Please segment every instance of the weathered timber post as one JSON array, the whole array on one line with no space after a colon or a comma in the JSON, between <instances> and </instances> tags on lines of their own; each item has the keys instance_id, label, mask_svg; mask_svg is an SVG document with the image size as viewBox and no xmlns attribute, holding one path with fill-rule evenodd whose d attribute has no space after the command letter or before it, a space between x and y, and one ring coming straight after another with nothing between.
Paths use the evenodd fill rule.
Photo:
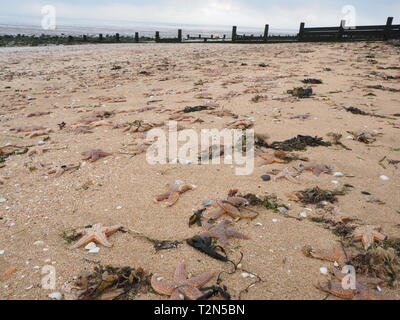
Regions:
<instances>
[{"instance_id":1,"label":"weathered timber post","mask_svg":"<svg viewBox=\"0 0 400 320\"><path fill-rule=\"evenodd\" d=\"M391 32L393 20L393 17L389 17L388 16L387 21L384 33L384 40L389 40L391 37Z\"/></svg>"},{"instance_id":2,"label":"weathered timber post","mask_svg":"<svg viewBox=\"0 0 400 320\"><path fill-rule=\"evenodd\" d=\"M303 40L304 36L304 32L305 24L303 21L300 25L299 33L298 36L298 40L301 40L299 41Z\"/></svg>"},{"instance_id":3,"label":"weathered timber post","mask_svg":"<svg viewBox=\"0 0 400 320\"><path fill-rule=\"evenodd\" d=\"M155 36L155 41L158 42L160 41L160 32L158 31L156 31Z\"/></svg>"},{"instance_id":4,"label":"weathered timber post","mask_svg":"<svg viewBox=\"0 0 400 320\"><path fill-rule=\"evenodd\" d=\"M340 24L339 31L338 39L341 40L343 39L343 37L345 30L346 20L341 20Z\"/></svg>"},{"instance_id":5,"label":"weathered timber post","mask_svg":"<svg viewBox=\"0 0 400 320\"><path fill-rule=\"evenodd\" d=\"M116 42L120 42L120 34L118 33L116 33L115 40L116 38Z\"/></svg>"},{"instance_id":6,"label":"weathered timber post","mask_svg":"<svg viewBox=\"0 0 400 320\"><path fill-rule=\"evenodd\" d=\"M83 35L83 41L86 42L87 42L87 35Z\"/></svg>"},{"instance_id":7,"label":"weathered timber post","mask_svg":"<svg viewBox=\"0 0 400 320\"><path fill-rule=\"evenodd\" d=\"M139 41L139 32L135 32L135 42L138 43Z\"/></svg>"},{"instance_id":8,"label":"weathered timber post","mask_svg":"<svg viewBox=\"0 0 400 320\"><path fill-rule=\"evenodd\" d=\"M103 40L103 34L99 34L99 41L102 42Z\"/></svg>"},{"instance_id":9,"label":"weathered timber post","mask_svg":"<svg viewBox=\"0 0 400 320\"><path fill-rule=\"evenodd\" d=\"M237 26L233 26L232 31L232 42L236 41L237 37Z\"/></svg>"},{"instance_id":10,"label":"weathered timber post","mask_svg":"<svg viewBox=\"0 0 400 320\"><path fill-rule=\"evenodd\" d=\"M178 42L182 42L182 29L178 29Z\"/></svg>"},{"instance_id":11,"label":"weathered timber post","mask_svg":"<svg viewBox=\"0 0 400 320\"><path fill-rule=\"evenodd\" d=\"M268 41L269 25L267 24L265 25L264 34L264 42L267 42Z\"/></svg>"},{"instance_id":12,"label":"weathered timber post","mask_svg":"<svg viewBox=\"0 0 400 320\"><path fill-rule=\"evenodd\" d=\"M73 41L73 37L72 36L68 36L68 43L72 43Z\"/></svg>"}]
</instances>

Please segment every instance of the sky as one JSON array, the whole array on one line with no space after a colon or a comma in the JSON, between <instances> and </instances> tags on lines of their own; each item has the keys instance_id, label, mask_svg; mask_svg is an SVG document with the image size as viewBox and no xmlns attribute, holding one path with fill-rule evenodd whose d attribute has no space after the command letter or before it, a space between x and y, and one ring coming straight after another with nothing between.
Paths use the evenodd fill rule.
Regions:
<instances>
[{"instance_id":1,"label":"sky","mask_svg":"<svg viewBox=\"0 0 400 320\"><path fill-rule=\"evenodd\" d=\"M268 23L271 28L297 29L301 21L310 26L334 26L339 24L340 20L345 19L357 25L385 24L387 16L393 16L395 24L400 24L400 0L345 0L298 0L200 0L118 0L114 1L100 0L11 0L0 0L0 24L39 24L43 16L41 12L44 5L53 5L56 10L57 23L96 25L108 24L115 25L138 22L151 23L159 23L208 25L261 27Z\"/></svg>"}]
</instances>

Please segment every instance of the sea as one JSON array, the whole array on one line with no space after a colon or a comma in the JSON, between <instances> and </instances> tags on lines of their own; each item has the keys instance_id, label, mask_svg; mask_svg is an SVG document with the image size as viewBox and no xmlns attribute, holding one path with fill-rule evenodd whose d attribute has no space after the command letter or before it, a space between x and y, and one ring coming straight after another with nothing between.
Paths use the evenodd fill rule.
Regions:
<instances>
[{"instance_id":1,"label":"sea","mask_svg":"<svg viewBox=\"0 0 400 320\"><path fill-rule=\"evenodd\" d=\"M55 30L47 30L43 29L40 23L25 24L11 23L0 23L0 35L34 35L39 36L43 34L48 35L69 35L73 36L88 35L88 36L101 34L106 35L114 35L118 33L122 36L132 36L138 31L140 36L150 37L154 37L156 31L159 31L161 37L173 37L177 36L178 29L182 29L184 38L186 35L195 36L201 35L204 36L217 35L230 37L232 32L232 26L200 25L183 25L159 23L142 23L120 24L98 24L94 25L76 24L61 24L56 26ZM242 27L238 26L238 34L242 34L258 36L263 34L265 27ZM296 30L284 29L270 29L270 35L292 35L296 34Z\"/></svg>"}]
</instances>

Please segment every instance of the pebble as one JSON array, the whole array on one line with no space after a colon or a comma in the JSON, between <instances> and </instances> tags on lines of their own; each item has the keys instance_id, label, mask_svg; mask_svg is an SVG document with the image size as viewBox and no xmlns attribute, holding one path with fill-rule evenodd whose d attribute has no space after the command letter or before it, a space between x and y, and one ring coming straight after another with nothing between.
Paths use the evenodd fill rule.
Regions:
<instances>
[{"instance_id":1,"label":"pebble","mask_svg":"<svg viewBox=\"0 0 400 320\"><path fill-rule=\"evenodd\" d=\"M339 263L335 261L334 264L335 267L339 267Z\"/></svg>"},{"instance_id":2,"label":"pebble","mask_svg":"<svg viewBox=\"0 0 400 320\"><path fill-rule=\"evenodd\" d=\"M278 207L277 209L280 213L285 214L288 212L288 209L284 207Z\"/></svg>"},{"instance_id":3,"label":"pebble","mask_svg":"<svg viewBox=\"0 0 400 320\"><path fill-rule=\"evenodd\" d=\"M6 252L4 250L0 250L0 255L2 255Z\"/></svg>"},{"instance_id":4,"label":"pebble","mask_svg":"<svg viewBox=\"0 0 400 320\"><path fill-rule=\"evenodd\" d=\"M336 177L342 177L345 175L341 172L335 172L333 175Z\"/></svg>"},{"instance_id":5,"label":"pebble","mask_svg":"<svg viewBox=\"0 0 400 320\"><path fill-rule=\"evenodd\" d=\"M271 180L271 176L269 175L265 175L261 176L261 179L264 181L270 181Z\"/></svg>"},{"instance_id":6,"label":"pebble","mask_svg":"<svg viewBox=\"0 0 400 320\"><path fill-rule=\"evenodd\" d=\"M365 191L360 192L364 195L370 195L372 194L366 191Z\"/></svg>"},{"instance_id":7,"label":"pebble","mask_svg":"<svg viewBox=\"0 0 400 320\"><path fill-rule=\"evenodd\" d=\"M339 184L339 181L333 180L332 179L331 183L337 185Z\"/></svg>"},{"instance_id":8,"label":"pebble","mask_svg":"<svg viewBox=\"0 0 400 320\"><path fill-rule=\"evenodd\" d=\"M33 245L38 246L44 245L44 242L40 240L36 241L33 243Z\"/></svg>"},{"instance_id":9,"label":"pebble","mask_svg":"<svg viewBox=\"0 0 400 320\"><path fill-rule=\"evenodd\" d=\"M254 225L256 226L263 226L262 223L259 222Z\"/></svg>"},{"instance_id":10,"label":"pebble","mask_svg":"<svg viewBox=\"0 0 400 320\"><path fill-rule=\"evenodd\" d=\"M300 215L300 217L304 218L308 218L306 217L308 216L306 212L301 212Z\"/></svg>"},{"instance_id":11,"label":"pebble","mask_svg":"<svg viewBox=\"0 0 400 320\"><path fill-rule=\"evenodd\" d=\"M276 219L272 219L272 222L276 223L277 222L280 220Z\"/></svg>"},{"instance_id":12,"label":"pebble","mask_svg":"<svg viewBox=\"0 0 400 320\"><path fill-rule=\"evenodd\" d=\"M327 275L328 273L328 269L325 267L321 267L320 269L320 273L324 275Z\"/></svg>"},{"instance_id":13,"label":"pebble","mask_svg":"<svg viewBox=\"0 0 400 320\"><path fill-rule=\"evenodd\" d=\"M245 272L241 273L241 275L243 278L247 278L251 276L249 275L251 274Z\"/></svg>"},{"instance_id":14,"label":"pebble","mask_svg":"<svg viewBox=\"0 0 400 320\"><path fill-rule=\"evenodd\" d=\"M0 198L0 203L3 203L7 201L8 200L4 198Z\"/></svg>"},{"instance_id":15,"label":"pebble","mask_svg":"<svg viewBox=\"0 0 400 320\"><path fill-rule=\"evenodd\" d=\"M380 178L381 180L386 181L390 180L390 178L384 175L381 175Z\"/></svg>"},{"instance_id":16,"label":"pebble","mask_svg":"<svg viewBox=\"0 0 400 320\"><path fill-rule=\"evenodd\" d=\"M95 243L93 242L91 242L85 246L86 251L87 250L91 250L97 247Z\"/></svg>"},{"instance_id":17,"label":"pebble","mask_svg":"<svg viewBox=\"0 0 400 320\"><path fill-rule=\"evenodd\" d=\"M99 253L100 249L99 247L95 247L97 248L90 249L88 253L92 254L96 254Z\"/></svg>"},{"instance_id":18,"label":"pebble","mask_svg":"<svg viewBox=\"0 0 400 320\"><path fill-rule=\"evenodd\" d=\"M115 209L120 210L122 209L122 206L116 206L118 207Z\"/></svg>"},{"instance_id":19,"label":"pebble","mask_svg":"<svg viewBox=\"0 0 400 320\"><path fill-rule=\"evenodd\" d=\"M61 300L62 298L62 294L59 292L56 292L49 294L48 297L55 300Z\"/></svg>"}]
</instances>

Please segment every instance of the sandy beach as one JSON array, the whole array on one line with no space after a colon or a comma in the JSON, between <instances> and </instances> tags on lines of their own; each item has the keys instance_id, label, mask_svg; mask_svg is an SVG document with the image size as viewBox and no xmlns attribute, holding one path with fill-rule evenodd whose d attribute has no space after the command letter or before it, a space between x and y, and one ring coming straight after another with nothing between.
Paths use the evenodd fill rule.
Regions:
<instances>
[{"instance_id":1,"label":"sandy beach","mask_svg":"<svg viewBox=\"0 0 400 320\"><path fill-rule=\"evenodd\" d=\"M9 146L16 148L0 165L0 275L14 267L13 272L0 281L0 299L50 299L49 294L62 291L63 285L84 271L92 271L96 265L139 268L168 280L172 279L177 264L183 262L192 277L208 271L232 271L232 264L213 259L189 246L184 241L204 231L202 227L188 225L189 219L205 200L225 199L230 189L238 189L240 195L255 194L261 198L275 194L279 203L290 209L284 214L259 206L249 208L260 214L254 220L225 217L221 219L235 220L232 227L251 239L231 239L231 246L226 249L230 259L237 262L243 253L241 264L235 273L221 275L223 282L233 299L324 299L328 294L317 288L317 282L329 278L323 271L335 263L305 256L302 249L307 245L319 250L330 250L342 240L358 253L365 253L364 245L349 234L344 239L333 233L325 224L311 220L332 209L352 219L353 228L368 225L379 226L381 234L394 241L400 239L400 108L400 48L381 42L359 43L239 44L169 44L97 45L62 47L0 48L0 147ZM187 129L225 128L230 121L243 119L252 122L256 134L268 135L268 143L287 140L300 135L321 137L325 141L332 141L329 133L341 134L342 145L310 147L292 153L310 160L268 164L262 157L256 157L254 173L240 177L230 165L169 164L149 165L144 152L133 157L130 144L135 134L127 124L139 120L165 122L186 106L205 106L232 113L218 114L206 110L188 114L193 122L179 121ZM113 247L98 245L99 253L89 253L84 247L75 249L60 236L65 230L97 224L108 226L121 225L124 231L135 230L153 239L182 241L180 248L156 251L150 242L129 232L118 231L107 238ZM326 190L338 190L349 185L353 186L332 204L306 204L293 197L296 192L316 187ZM179 180L195 185L197 189L184 192L173 206L165 207L163 202L155 202L154 197L167 191L166 184ZM302 164L329 165L332 174L304 171L296 177L297 183L286 179L273 179L281 170ZM43 266L54 266L56 273L56 286L51 290L42 289ZM81 152L97 149L113 154L93 162L82 159ZM168 299L168 295L161 295L150 289L136 294L135 299ZM297 87L312 88L314 94L307 98L295 97L287 92ZM380 284L381 294L400 299L398 288ZM372 134L368 144L362 142L348 132ZM305 79L320 79L320 84L301 83ZM368 114L357 114L347 111L349 106ZM78 122L89 117L98 117L96 121ZM260 177L267 174L273 178L264 182ZM212 209L208 208L203 217L208 217ZM59 170L69 166L73 169L63 172ZM216 284L217 275L208 284ZM263 149L267 153L274 153L273 149ZM34 131L31 126L43 127ZM328 299L338 299L331 294Z\"/></svg>"}]
</instances>

